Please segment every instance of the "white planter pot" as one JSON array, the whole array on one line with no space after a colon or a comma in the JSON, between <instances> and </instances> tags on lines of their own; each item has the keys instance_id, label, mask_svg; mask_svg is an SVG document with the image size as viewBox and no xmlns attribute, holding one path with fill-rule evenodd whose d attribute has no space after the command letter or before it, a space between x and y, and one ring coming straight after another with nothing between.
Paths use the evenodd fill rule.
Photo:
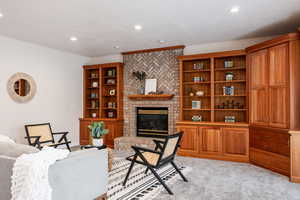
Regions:
<instances>
[{"instance_id":1,"label":"white planter pot","mask_svg":"<svg viewBox=\"0 0 300 200\"><path fill-rule=\"evenodd\" d=\"M103 144L103 139L102 138L98 139L94 139L94 137L92 141L94 146L102 146Z\"/></svg>"}]
</instances>

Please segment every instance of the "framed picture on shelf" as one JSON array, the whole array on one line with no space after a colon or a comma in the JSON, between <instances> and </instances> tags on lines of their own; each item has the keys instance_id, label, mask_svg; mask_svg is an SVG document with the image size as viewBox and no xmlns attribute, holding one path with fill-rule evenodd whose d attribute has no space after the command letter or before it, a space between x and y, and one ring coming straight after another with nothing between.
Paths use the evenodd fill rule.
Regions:
<instances>
[{"instance_id":1,"label":"framed picture on shelf","mask_svg":"<svg viewBox=\"0 0 300 200\"><path fill-rule=\"evenodd\" d=\"M157 87L157 79L146 79L145 82L145 93L146 95L150 93L151 92L152 92L156 93Z\"/></svg>"}]
</instances>

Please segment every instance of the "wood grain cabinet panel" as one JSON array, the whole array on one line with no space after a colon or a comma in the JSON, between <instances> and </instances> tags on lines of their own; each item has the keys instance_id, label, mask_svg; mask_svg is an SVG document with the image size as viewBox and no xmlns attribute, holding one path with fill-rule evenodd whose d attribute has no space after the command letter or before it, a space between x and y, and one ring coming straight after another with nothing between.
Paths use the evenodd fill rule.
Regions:
<instances>
[{"instance_id":1,"label":"wood grain cabinet panel","mask_svg":"<svg viewBox=\"0 0 300 200\"><path fill-rule=\"evenodd\" d=\"M223 136L224 152L225 154L242 155L248 155L248 146L249 138L248 129L240 128L223 128L222 131Z\"/></svg>"},{"instance_id":2,"label":"wood grain cabinet panel","mask_svg":"<svg viewBox=\"0 0 300 200\"><path fill-rule=\"evenodd\" d=\"M201 142L200 146L200 150L201 152L217 154L221 154L222 152L222 142L221 129L217 128L212 128L208 127L210 128L201 128L200 131L200 138L201 136L200 142Z\"/></svg>"},{"instance_id":3,"label":"wood grain cabinet panel","mask_svg":"<svg viewBox=\"0 0 300 200\"><path fill-rule=\"evenodd\" d=\"M269 117L268 119L269 113L269 108L268 103L269 105L268 92L268 50L262 50L248 55L247 59L249 67L250 75L250 121L252 124L259 125L263 126L268 125Z\"/></svg>"},{"instance_id":4,"label":"wood grain cabinet panel","mask_svg":"<svg viewBox=\"0 0 300 200\"><path fill-rule=\"evenodd\" d=\"M89 131L88 126L91 122L91 121L84 120L80 120L80 145L88 145L90 142L90 135Z\"/></svg>"},{"instance_id":5,"label":"wood grain cabinet panel","mask_svg":"<svg viewBox=\"0 0 300 200\"><path fill-rule=\"evenodd\" d=\"M114 146L114 140L116 132L115 124L113 123L105 123L105 128L108 129L109 133L104 136L104 143L109 146Z\"/></svg>"},{"instance_id":6,"label":"wood grain cabinet panel","mask_svg":"<svg viewBox=\"0 0 300 200\"><path fill-rule=\"evenodd\" d=\"M268 125L269 121L269 105L268 100L269 102L268 93L268 89L265 87L264 87L260 89L254 89L250 91L250 100L251 104L250 109L250 120L252 124L265 126Z\"/></svg>"},{"instance_id":7,"label":"wood grain cabinet panel","mask_svg":"<svg viewBox=\"0 0 300 200\"><path fill-rule=\"evenodd\" d=\"M289 52L289 47L288 43L284 43L286 44L279 45L271 48L269 48L269 82L270 86L286 86L288 85L289 59L288 50Z\"/></svg>"},{"instance_id":8,"label":"wood grain cabinet panel","mask_svg":"<svg viewBox=\"0 0 300 200\"><path fill-rule=\"evenodd\" d=\"M268 51L266 50L260 50L260 51L250 54L247 56L247 60L249 67L250 65L249 71L250 69L250 85L251 89L254 89L264 87L268 85L268 69L267 65L268 57Z\"/></svg>"},{"instance_id":9,"label":"wood grain cabinet panel","mask_svg":"<svg viewBox=\"0 0 300 200\"><path fill-rule=\"evenodd\" d=\"M198 152L198 146L199 142L198 135L198 129L197 127L189 126L179 126L181 127L177 127L178 132L179 131L183 131L184 132L180 146L179 152L182 153L193 153L197 154Z\"/></svg>"},{"instance_id":10,"label":"wood grain cabinet panel","mask_svg":"<svg viewBox=\"0 0 300 200\"><path fill-rule=\"evenodd\" d=\"M275 87L270 87L269 90L269 124L271 127L282 128L289 128L289 112L288 93L288 88L284 86L277 86Z\"/></svg>"}]
</instances>

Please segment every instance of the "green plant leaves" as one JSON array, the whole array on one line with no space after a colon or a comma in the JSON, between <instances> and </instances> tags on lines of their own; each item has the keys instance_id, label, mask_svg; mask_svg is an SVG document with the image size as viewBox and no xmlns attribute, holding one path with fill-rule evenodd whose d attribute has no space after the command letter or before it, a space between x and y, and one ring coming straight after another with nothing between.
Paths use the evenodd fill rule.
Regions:
<instances>
[{"instance_id":1,"label":"green plant leaves","mask_svg":"<svg viewBox=\"0 0 300 200\"><path fill-rule=\"evenodd\" d=\"M109 133L109 130L104 128L104 122L102 121L100 122L94 122L92 123L87 127L91 130L90 131L92 138L97 139L104 137L102 136Z\"/></svg>"}]
</instances>

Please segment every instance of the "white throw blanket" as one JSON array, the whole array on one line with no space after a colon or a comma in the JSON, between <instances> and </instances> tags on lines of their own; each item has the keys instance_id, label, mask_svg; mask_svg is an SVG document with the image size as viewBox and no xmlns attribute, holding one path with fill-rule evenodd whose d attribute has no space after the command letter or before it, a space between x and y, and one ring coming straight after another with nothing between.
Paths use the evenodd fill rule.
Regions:
<instances>
[{"instance_id":1,"label":"white throw blanket","mask_svg":"<svg viewBox=\"0 0 300 200\"><path fill-rule=\"evenodd\" d=\"M50 147L44 147L41 151L36 153L30 154L24 154L17 158L13 168L12 183L11 190L12 198L11 200L52 200L52 191L51 187L49 183L48 174L48 170L51 164L54 164L56 161L67 157L70 151L66 150L57 149Z\"/></svg>"}]
</instances>

